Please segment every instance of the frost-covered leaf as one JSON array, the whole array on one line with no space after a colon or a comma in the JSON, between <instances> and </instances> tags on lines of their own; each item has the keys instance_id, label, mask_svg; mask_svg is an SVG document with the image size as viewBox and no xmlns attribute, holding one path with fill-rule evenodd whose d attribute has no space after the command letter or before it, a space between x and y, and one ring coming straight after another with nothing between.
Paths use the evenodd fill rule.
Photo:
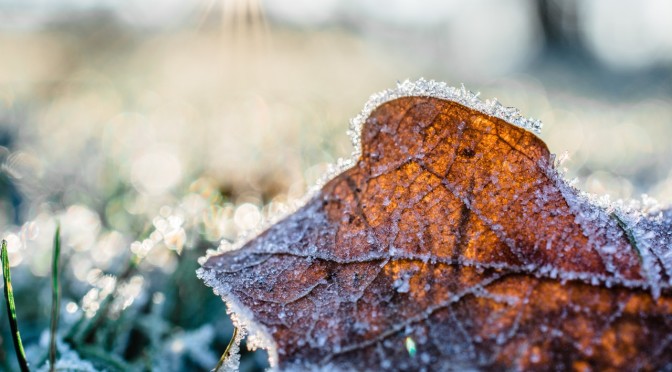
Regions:
<instances>
[{"instance_id":1,"label":"frost-covered leaf","mask_svg":"<svg viewBox=\"0 0 672 372\"><path fill-rule=\"evenodd\" d=\"M236 321L265 343L273 362L281 369L319 367L347 370L526 369L664 369L672 366L672 257L671 210L644 210L598 202L568 185L559 173L545 144L528 129L538 129L538 122L522 119L516 111L492 102L483 103L466 91L420 80L374 97L354 126L362 145L355 163L327 183L300 209L239 248L209 257L198 274L224 298L236 315Z\"/></svg>"}]
</instances>

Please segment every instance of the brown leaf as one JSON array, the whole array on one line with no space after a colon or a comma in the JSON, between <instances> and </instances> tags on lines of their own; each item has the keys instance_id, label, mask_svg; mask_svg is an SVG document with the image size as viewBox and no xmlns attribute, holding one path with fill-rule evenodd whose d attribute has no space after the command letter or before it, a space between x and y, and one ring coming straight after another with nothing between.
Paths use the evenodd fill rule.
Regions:
<instances>
[{"instance_id":1,"label":"brown leaf","mask_svg":"<svg viewBox=\"0 0 672 372\"><path fill-rule=\"evenodd\" d=\"M649 214L622 207L599 205L568 185L557 172L545 143L527 130L449 100L426 97L401 97L380 105L367 119L361 132L361 155L355 165L327 183L306 205L239 249L210 257L199 274L243 316L252 319L273 342L271 355L280 369L321 367L348 370L560 369L591 370L658 370L672 367L672 298L669 288L672 263L669 211Z\"/></svg>"}]
</instances>

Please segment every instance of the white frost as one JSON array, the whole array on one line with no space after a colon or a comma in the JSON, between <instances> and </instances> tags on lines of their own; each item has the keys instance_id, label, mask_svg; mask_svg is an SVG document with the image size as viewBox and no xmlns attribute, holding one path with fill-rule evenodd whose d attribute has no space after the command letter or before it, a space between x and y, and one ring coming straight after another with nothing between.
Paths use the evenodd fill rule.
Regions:
<instances>
[{"instance_id":1,"label":"white frost","mask_svg":"<svg viewBox=\"0 0 672 372\"><path fill-rule=\"evenodd\" d=\"M264 349L268 351L269 359L269 363L272 368L277 367L278 357L277 346L270 334L265 326L255 321L253 314L250 310L238 301L236 297L230 294L230 287L226 284L221 283L217 278L215 271L200 269L197 270L197 276L207 285L213 288L213 292L221 297L227 305L227 312L230 316L234 326L238 328L238 332L230 353L231 356L222 367L219 371L236 371L239 363L239 345L242 339L247 335L247 345L249 350L254 350L258 348Z\"/></svg>"},{"instance_id":2,"label":"white frost","mask_svg":"<svg viewBox=\"0 0 672 372\"><path fill-rule=\"evenodd\" d=\"M70 371L93 372L99 372L90 362L80 359L79 355L66 344L59 339L57 342L57 348L59 356L55 364L55 371ZM49 362L47 362L36 370L39 372L46 372L50 370ZM46 348L48 338L43 336L40 343L42 348ZM43 335L47 335L46 331Z\"/></svg>"}]
</instances>

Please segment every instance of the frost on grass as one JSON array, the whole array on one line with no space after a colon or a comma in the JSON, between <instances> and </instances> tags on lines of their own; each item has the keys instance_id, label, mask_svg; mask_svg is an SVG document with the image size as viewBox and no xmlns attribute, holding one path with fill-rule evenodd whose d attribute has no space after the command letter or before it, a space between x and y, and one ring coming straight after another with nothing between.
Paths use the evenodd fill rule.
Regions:
<instances>
[{"instance_id":1,"label":"frost on grass","mask_svg":"<svg viewBox=\"0 0 672 372\"><path fill-rule=\"evenodd\" d=\"M164 344L159 357L154 361L154 365L157 370L166 371L184 371L189 367L183 362L188 359L202 370L207 370L217 363L217 356L206 346L211 344L215 336L215 331L213 327L209 325L205 325L197 329L190 331L182 331L175 334ZM184 358L185 354L188 358Z\"/></svg>"},{"instance_id":2,"label":"frost on grass","mask_svg":"<svg viewBox=\"0 0 672 372\"><path fill-rule=\"evenodd\" d=\"M56 371L67 371L90 372L99 372L89 361L81 360L80 356L65 343L60 340L57 341L58 358L55 363L54 367ZM42 338L41 337L39 351L40 357L44 354L41 352L48 347L48 335L45 331ZM36 370L38 372L49 372L50 368L49 361L46 361L46 363Z\"/></svg>"},{"instance_id":3,"label":"frost on grass","mask_svg":"<svg viewBox=\"0 0 672 372\"><path fill-rule=\"evenodd\" d=\"M541 125L493 102L482 102L464 89L448 88L444 84L420 80L374 96L352 125L359 148L352 160L340 162L342 168L298 210L254 237L206 259L198 275L227 302L238 326L255 335L257 346L269 349L272 365L284 369L431 369L440 366L458 369L527 369L532 368L663 369L672 367L672 262L671 245L672 212L645 200L641 204L613 203L583 193L568 184L554 166L554 159L543 142L532 133Z\"/></svg>"}]
</instances>

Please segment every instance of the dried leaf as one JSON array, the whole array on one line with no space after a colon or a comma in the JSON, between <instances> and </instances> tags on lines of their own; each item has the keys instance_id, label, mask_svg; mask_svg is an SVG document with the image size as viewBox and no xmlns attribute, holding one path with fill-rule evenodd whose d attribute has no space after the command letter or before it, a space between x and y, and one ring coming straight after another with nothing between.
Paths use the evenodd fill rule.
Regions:
<instances>
[{"instance_id":1,"label":"dried leaf","mask_svg":"<svg viewBox=\"0 0 672 372\"><path fill-rule=\"evenodd\" d=\"M452 100L410 93L402 87L380 99L361 129L361 152L357 163L328 182L307 204L237 250L216 254L207 260L198 274L228 302L231 308L265 338L273 361L280 369L317 367L350 370L557 369L596 370L658 370L672 367L671 211L646 211L598 202L568 185L554 167L553 158L544 143L530 131L503 120L521 121L496 103L482 103L473 97Z\"/></svg>"}]
</instances>

